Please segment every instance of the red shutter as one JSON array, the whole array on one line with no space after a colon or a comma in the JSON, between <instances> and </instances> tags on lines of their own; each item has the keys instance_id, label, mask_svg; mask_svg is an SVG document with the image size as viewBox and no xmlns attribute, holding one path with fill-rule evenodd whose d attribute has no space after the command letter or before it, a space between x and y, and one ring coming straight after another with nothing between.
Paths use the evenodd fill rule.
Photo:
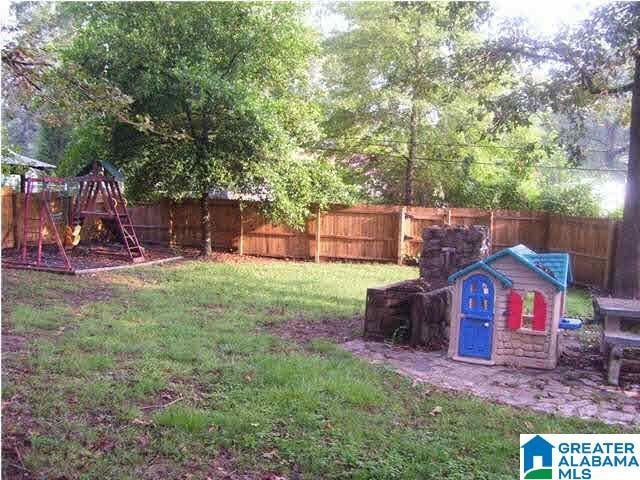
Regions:
<instances>
[{"instance_id":1,"label":"red shutter","mask_svg":"<svg viewBox=\"0 0 640 480\"><path fill-rule=\"evenodd\" d=\"M508 300L508 318L507 325L509 329L514 330L521 328L522 322L522 314L523 302L522 298L519 294L512 290L509 295Z\"/></svg>"},{"instance_id":2,"label":"red shutter","mask_svg":"<svg viewBox=\"0 0 640 480\"><path fill-rule=\"evenodd\" d=\"M536 291L534 295L533 317L532 326L533 330L544 331L546 326L547 305L545 298L541 293Z\"/></svg>"}]
</instances>

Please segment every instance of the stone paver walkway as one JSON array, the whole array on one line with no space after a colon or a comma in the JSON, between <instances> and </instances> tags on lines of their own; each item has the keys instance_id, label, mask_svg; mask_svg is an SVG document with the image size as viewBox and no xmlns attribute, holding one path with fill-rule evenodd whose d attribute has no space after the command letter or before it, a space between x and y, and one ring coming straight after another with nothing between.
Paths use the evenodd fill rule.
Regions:
<instances>
[{"instance_id":1,"label":"stone paver walkway","mask_svg":"<svg viewBox=\"0 0 640 480\"><path fill-rule=\"evenodd\" d=\"M469 393L495 402L565 416L575 416L587 419L598 419L608 423L640 426L640 391L636 389L624 391L619 388L605 384L602 372L591 370L560 366L553 370L516 369L499 366L483 366L454 361L447 358L443 352L424 352L358 339L343 344L343 347L357 356L362 357L373 363L389 364L399 373L419 381L452 391Z\"/></svg>"}]
</instances>

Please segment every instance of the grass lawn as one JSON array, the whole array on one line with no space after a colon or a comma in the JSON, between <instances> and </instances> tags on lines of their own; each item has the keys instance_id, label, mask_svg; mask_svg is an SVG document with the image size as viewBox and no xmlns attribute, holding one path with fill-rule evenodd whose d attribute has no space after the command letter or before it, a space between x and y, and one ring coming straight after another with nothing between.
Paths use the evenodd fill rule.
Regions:
<instances>
[{"instance_id":1,"label":"grass lawn","mask_svg":"<svg viewBox=\"0 0 640 480\"><path fill-rule=\"evenodd\" d=\"M593 308L591 296L587 290L574 288L569 290L566 302L567 316L573 318L579 318L585 320L590 320L593 316Z\"/></svg>"},{"instance_id":2,"label":"grass lawn","mask_svg":"<svg viewBox=\"0 0 640 480\"><path fill-rule=\"evenodd\" d=\"M3 332L28 339L26 346L3 362L4 446L16 446L20 454L6 447L4 469L10 462L29 471L33 478L235 478L231 472L246 472L250 478L275 478L270 473L293 478L458 479L511 479L517 476L519 432L617 432L618 428L574 419L560 418L494 405L469 397L440 393L427 386L417 386L385 368L370 366L326 341L302 347L259 330L260 324L302 318L310 322L323 318L350 318L363 312L366 287L416 277L417 269L399 266L270 262L228 264L190 261L176 266L156 267L82 278L23 271L3 271ZM442 414L430 415L436 406L442 408Z\"/></svg>"}]
</instances>

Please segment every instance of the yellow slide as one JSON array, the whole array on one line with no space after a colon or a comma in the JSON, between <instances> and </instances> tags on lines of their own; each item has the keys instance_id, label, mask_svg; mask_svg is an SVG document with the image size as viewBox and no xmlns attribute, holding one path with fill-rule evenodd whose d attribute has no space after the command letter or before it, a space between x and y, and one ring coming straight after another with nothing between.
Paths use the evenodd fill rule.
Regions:
<instances>
[{"instance_id":1,"label":"yellow slide","mask_svg":"<svg viewBox=\"0 0 640 480\"><path fill-rule=\"evenodd\" d=\"M66 248L73 248L79 244L80 240L81 225L77 225L73 227L69 225L65 227L63 243Z\"/></svg>"}]
</instances>

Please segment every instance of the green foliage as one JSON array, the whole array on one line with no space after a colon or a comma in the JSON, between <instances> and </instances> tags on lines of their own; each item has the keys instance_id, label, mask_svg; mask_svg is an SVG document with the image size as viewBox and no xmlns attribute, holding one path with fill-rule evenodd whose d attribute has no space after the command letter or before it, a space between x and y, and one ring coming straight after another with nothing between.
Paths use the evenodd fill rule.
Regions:
<instances>
[{"instance_id":1,"label":"green foliage","mask_svg":"<svg viewBox=\"0 0 640 480\"><path fill-rule=\"evenodd\" d=\"M566 300L567 317L579 318L587 321L593 318L593 308L592 297L589 291L587 290L576 288L568 289Z\"/></svg>"},{"instance_id":2,"label":"green foliage","mask_svg":"<svg viewBox=\"0 0 640 480\"><path fill-rule=\"evenodd\" d=\"M4 156L5 155L9 155L11 150L17 153L21 152L19 146L11 144L6 126L3 124L0 128L1 141L0 154ZM7 165L3 162L1 166L1 172L3 175L18 174L23 174L29 169L25 166L11 165Z\"/></svg>"},{"instance_id":3,"label":"green foliage","mask_svg":"<svg viewBox=\"0 0 640 480\"><path fill-rule=\"evenodd\" d=\"M324 73L330 90L326 100L327 119L324 127L333 141L327 143L329 155L336 156L349 167L353 181L360 184L370 199L386 202L404 203L408 173L413 177L413 202L417 204L471 206L491 208L525 208L530 205L537 187L532 167L558 155L558 148L527 114L527 126L518 126L513 117L502 119L491 107L491 100L511 90L518 82L508 63L489 68L473 61L482 44L479 32L490 14L487 4L435 3L418 4L367 3L341 4L336 8L346 16L352 27L326 41L327 59ZM416 141L415 152L410 148L414 134Z\"/></svg>"},{"instance_id":4,"label":"green foliage","mask_svg":"<svg viewBox=\"0 0 640 480\"><path fill-rule=\"evenodd\" d=\"M300 215L310 206L300 202L317 201L326 206L326 194L335 192L339 201L345 196L338 177L328 178L335 172L316 162L292 162L292 149L316 137L318 112L310 98L308 72L309 62L316 49L315 36L303 23L301 7L293 4L221 3L158 3L67 5L67 11L79 27L73 41L61 54L71 65L81 65L85 75L94 78L107 78L112 86L132 97L131 114L135 122L120 121L111 132L114 159L127 173L128 189L132 196L142 198L162 195L174 198L200 197L213 188L244 194L266 193L270 204L264 210L279 220L299 225ZM285 178L273 178L276 170Z\"/></svg>"},{"instance_id":5,"label":"green foliage","mask_svg":"<svg viewBox=\"0 0 640 480\"><path fill-rule=\"evenodd\" d=\"M70 176L77 175L82 168L96 160L111 160L110 135L110 131L99 122L93 121L76 127L72 131L56 170L58 175L65 176Z\"/></svg>"},{"instance_id":6,"label":"green foliage","mask_svg":"<svg viewBox=\"0 0 640 480\"><path fill-rule=\"evenodd\" d=\"M541 189L541 192L536 204L536 208L559 214L566 215L590 217L597 217L601 215L600 200L594 193L591 185L583 183L565 183L563 184L550 184Z\"/></svg>"},{"instance_id":7,"label":"green foliage","mask_svg":"<svg viewBox=\"0 0 640 480\"><path fill-rule=\"evenodd\" d=\"M336 166L326 160L300 154L292 156L285 162L281 162L273 168L263 171L259 177L265 179L264 187L268 201L265 205L265 209L269 216L277 222L286 223L302 228L309 217L316 214L316 209L326 210L333 204L352 204L359 198L357 187L345 185L341 179L341 175Z\"/></svg>"},{"instance_id":8,"label":"green foliage","mask_svg":"<svg viewBox=\"0 0 640 480\"><path fill-rule=\"evenodd\" d=\"M64 151L69 141L69 133L70 128L67 126L58 126L45 123L41 123L38 134L37 157L40 160L55 165L59 165L63 159Z\"/></svg>"}]
</instances>

